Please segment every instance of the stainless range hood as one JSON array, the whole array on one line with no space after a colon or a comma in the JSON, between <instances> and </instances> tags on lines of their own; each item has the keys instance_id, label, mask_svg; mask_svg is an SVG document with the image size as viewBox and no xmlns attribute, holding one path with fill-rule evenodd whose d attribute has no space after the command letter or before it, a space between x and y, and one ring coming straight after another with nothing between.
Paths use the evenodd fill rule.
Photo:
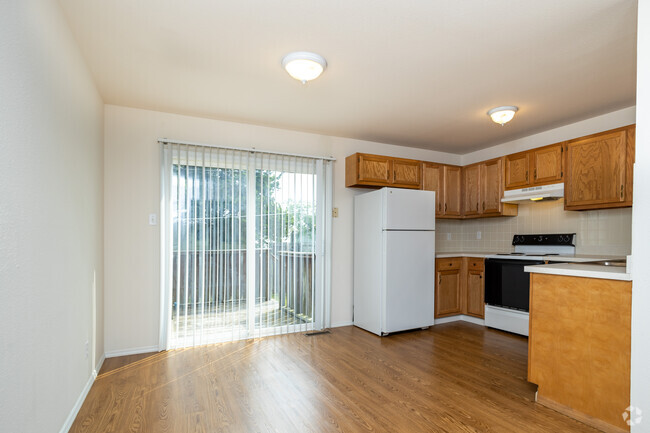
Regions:
<instances>
[{"instance_id":1,"label":"stainless range hood","mask_svg":"<svg viewBox=\"0 0 650 433\"><path fill-rule=\"evenodd\" d=\"M549 185L539 186L506 191L504 192L504 196L501 200L502 202L511 203L522 203L540 201L556 200L562 198L564 195L564 183L558 183Z\"/></svg>"}]
</instances>

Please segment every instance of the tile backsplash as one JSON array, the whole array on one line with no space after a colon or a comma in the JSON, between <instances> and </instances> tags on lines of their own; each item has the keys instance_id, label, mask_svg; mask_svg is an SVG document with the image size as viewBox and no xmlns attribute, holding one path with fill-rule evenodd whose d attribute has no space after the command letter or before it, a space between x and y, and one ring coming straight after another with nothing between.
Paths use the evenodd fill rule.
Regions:
<instances>
[{"instance_id":1,"label":"tile backsplash","mask_svg":"<svg viewBox=\"0 0 650 433\"><path fill-rule=\"evenodd\" d=\"M436 252L465 251L463 252L480 251L506 252L512 250L512 239L514 234L577 233L576 253L581 254L598 254L629 255L631 250L631 228L632 208L585 211L565 211L563 200L520 204L517 217L502 217L467 220L453 220L437 219L436 224ZM481 239L476 238L479 231Z\"/></svg>"}]
</instances>

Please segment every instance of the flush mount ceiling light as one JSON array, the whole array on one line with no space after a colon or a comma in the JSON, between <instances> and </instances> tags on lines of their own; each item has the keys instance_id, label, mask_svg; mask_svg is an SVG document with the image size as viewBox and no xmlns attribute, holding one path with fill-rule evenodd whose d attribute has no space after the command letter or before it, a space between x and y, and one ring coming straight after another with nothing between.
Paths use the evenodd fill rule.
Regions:
<instances>
[{"instance_id":1,"label":"flush mount ceiling light","mask_svg":"<svg viewBox=\"0 0 650 433\"><path fill-rule=\"evenodd\" d=\"M493 122L503 125L508 122L513 118L515 114L518 110L518 107L514 106L500 106L502 107L497 107L490 109L487 113L491 118Z\"/></svg>"},{"instance_id":2,"label":"flush mount ceiling light","mask_svg":"<svg viewBox=\"0 0 650 433\"><path fill-rule=\"evenodd\" d=\"M317 54L309 52L294 52L286 55L282 60L282 65L289 74L289 75L305 84L307 82L315 79L320 76L327 66L326 60L321 56Z\"/></svg>"}]
</instances>

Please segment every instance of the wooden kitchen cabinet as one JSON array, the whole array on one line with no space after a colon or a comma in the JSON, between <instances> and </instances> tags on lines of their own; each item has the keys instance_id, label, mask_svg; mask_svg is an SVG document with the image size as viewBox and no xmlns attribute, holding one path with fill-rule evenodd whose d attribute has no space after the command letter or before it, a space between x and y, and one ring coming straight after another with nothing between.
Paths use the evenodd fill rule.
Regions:
<instances>
[{"instance_id":1,"label":"wooden kitchen cabinet","mask_svg":"<svg viewBox=\"0 0 650 433\"><path fill-rule=\"evenodd\" d=\"M533 174L532 186L537 186L562 182L563 176L563 147L564 143L559 143L530 150L531 158L531 167Z\"/></svg>"},{"instance_id":2,"label":"wooden kitchen cabinet","mask_svg":"<svg viewBox=\"0 0 650 433\"><path fill-rule=\"evenodd\" d=\"M439 318L461 314L465 314L484 319L484 263L482 258L453 257L455 258L436 259L435 314L435 318Z\"/></svg>"},{"instance_id":3,"label":"wooden kitchen cabinet","mask_svg":"<svg viewBox=\"0 0 650 433\"><path fill-rule=\"evenodd\" d=\"M465 305L463 310L463 314L465 314L483 319L485 306L484 299L484 263L483 259L469 258L465 258L466 266L466 274L465 278L466 286Z\"/></svg>"},{"instance_id":4,"label":"wooden kitchen cabinet","mask_svg":"<svg viewBox=\"0 0 650 433\"><path fill-rule=\"evenodd\" d=\"M509 155L505 157L505 189L514 189L523 188L529 186L530 152L521 152L515 154Z\"/></svg>"},{"instance_id":5,"label":"wooden kitchen cabinet","mask_svg":"<svg viewBox=\"0 0 650 433\"><path fill-rule=\"evenodd\" d=\"M421 162L416 160L389 157L385 156L357 153L346 157L346 187L383 187L388 186L393 187L417 189L421 188Z\"/></svg>"},{"instance_id":6,"label":"wooden kitchen cabinet","mask_svg":"<svg viewBox=\"0 0 650 433\"><path fill-rule=\"evenodd\" d=\"M569 141L565 146L565 210L581 210L623 207L628 207L632 205L632 185L635 148L635 125L620 128Z\"/></svg>"},{"instance_id":7,"label":"wooden kitchen cabinet","mask_svg":"<svg viewBox=\"0 0 650 433\"><path fill-rule=\"evenodd\" d=\"M504 158L498 158L463 167L463 183L464 189L463 198L464 212L464 217L517 216L518 206L515 204L505 204L500 201L503 196L504 187L503 180L503 170Z\"/></svg>"},{"instance_id":8,"label":"wooden kitchen cabinet","mask_svg":"<svg viewBox=\"0 0 650 433\"><path fill-rule=\"evenodd\" d=\"M436 259L436 266L435 302L435 312L434 317L438 318L460 314L462 306L461 303L461 270L463 262L461 257L456 258Z\"/></svg>"},{"instance_id":9,"label":"wooden kitchen cabinet","mask_svg":"<svg viewBox=\"0 0 650 433\"><path fill-rule=\"evenodd\" d=\"M536 402L604 431L629 431L629 427L620 415L630 403L630 355L632 282L571 276L530 273L530 302L528 356L528 381L538 385Z\"/></svg>"},{"instance_id":10,"label":"wooden kitchen cabinet","mask_svg":"<svg viewBox=\"0 0 650 433\"><path fill-rule=\"evenodd\" d=\"M509 190L550 184L562 182L563 176L563 159L562 155L564 142L555 144L509 155L505 157L505 189Z\"/></svg>"},{"instance_id":11,"label":"wooden kitchen cabinet","mask_svg":"<svg viewBox=\"0 0 650 433\"><path fill-rule=\"evenodd\" d=\"M462 173L461 167L453 166L444 166L444 197L443 208L444 216L449 217L461 217L462 213L461 202L462 180L461 171Z\"/></svg>"},{"instance_id":12,"label":"wooden kitchen cabinet","mask_svg":"<svg viewBox=\"0 0 650 433\"><path fill-rule=\"evenodd\" d=\"M436 216L442 218L459 218L461 215L461 171L460 167L425 162L422 166L422 190L436 191Z\"/></svg>"},{"instance_id":13,"label":"wooden kitchen cabinet","mask_svg":"<svg viewBox=\"0 0 650 433\"><path fill-rule=\"evenodd\" d=\"M479 207L480 195L480 164L475 164L463 167L463 185L464 189L463 194L463 211L464 216L479 216L481 212Z\"/></svg>"}]
</instances>

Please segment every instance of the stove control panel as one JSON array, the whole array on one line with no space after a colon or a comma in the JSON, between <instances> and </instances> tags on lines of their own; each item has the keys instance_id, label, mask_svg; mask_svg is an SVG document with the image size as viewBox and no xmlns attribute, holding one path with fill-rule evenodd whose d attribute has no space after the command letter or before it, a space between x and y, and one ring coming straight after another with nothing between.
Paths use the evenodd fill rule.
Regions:
<instances>
[{"instance_id":1,"label":"stove control panel","mask_svg":"<svg viewBox=\"0 0 650 433\"><path fill-rule=\"evenodd\" d=\"M514 235L513 238L512 245L542 245L565 246L574 246L575 233L571 233L569 234L536 234Z\"/></svg>"}]
</instances>

